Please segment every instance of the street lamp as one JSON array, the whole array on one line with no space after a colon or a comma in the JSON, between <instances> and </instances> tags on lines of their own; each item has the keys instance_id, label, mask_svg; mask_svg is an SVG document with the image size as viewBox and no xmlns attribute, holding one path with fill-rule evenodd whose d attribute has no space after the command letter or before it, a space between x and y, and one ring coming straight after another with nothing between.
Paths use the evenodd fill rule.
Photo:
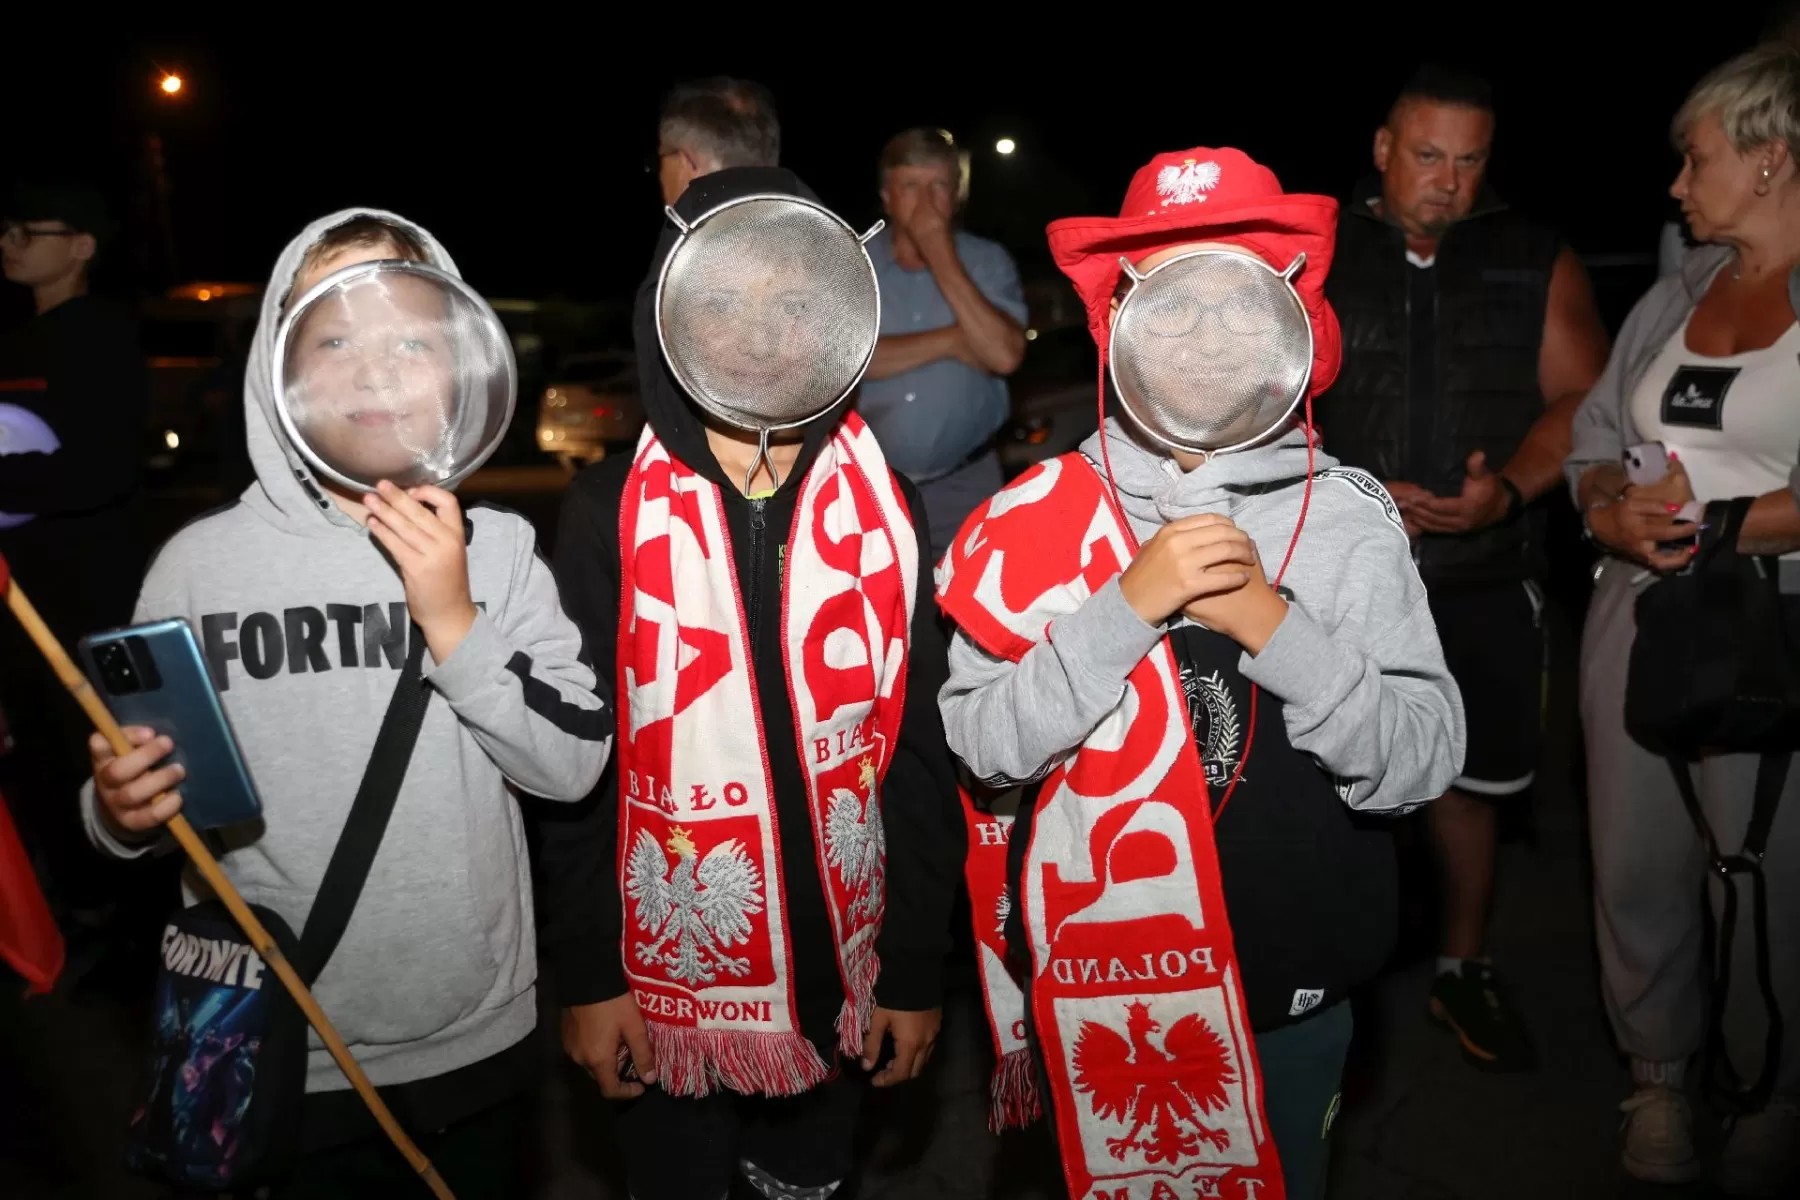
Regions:
<instances>
[{"instance_id":1,"label":"street lamp","mask_svg":"<svg viewBox=\"0 0 1800 1200\"><path fill-rule=\"evenodd\" d=\"M996 142L995 147L996 152L1004 157L1013 154L1016 149L1016 144L1015 140L1009 137L1002 137Z\"/></svg>"},{"instance_id":2,"label":"street lamp","mask_svg":"<svg viewBox=\"0 0 1800 1200\"><path fill-rule=\"evenodd\" d=\"M154 190L156 215L163 246L164 256L171 282L179 281L180 273L172 224L169 179L165 160L163 140L159 132L153 128L148 135L146 145ZM173 101L184 92L185 80L175 71L162 70L156 85L160 100L167 102Z\"/></svg>"}]
</instances>

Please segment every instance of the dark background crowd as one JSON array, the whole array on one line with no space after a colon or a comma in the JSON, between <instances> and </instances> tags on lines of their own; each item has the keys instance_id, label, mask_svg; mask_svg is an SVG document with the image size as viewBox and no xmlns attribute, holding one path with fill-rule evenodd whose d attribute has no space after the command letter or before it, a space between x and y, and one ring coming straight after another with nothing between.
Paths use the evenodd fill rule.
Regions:
<instances>
[{"instance_id":1,"label":"dark background crowd","mask_svg":"<svg viewBox=\"0 0 1800 1200\"><path fill-rule=\"evenodd\" d=\"M1112 17L1120 50L1066 17L983 37L931 13L897 14L832 55L681 43L641 58L629 37L599 31L503 33L438 49L401 28L363 27L366 55L317 36L166 35L81 44L74 30L11 63L0 82L11 121L0 141L0 185L83 184L60 195L96 196L93 291L135 327L105 347L140 407L96 401L97 420L128 424L133 453L106 479L61 480L61 487L124 491L104 526L13 558L65 640L128 615L131 595L99 596L79 556L132 564L182 522L248 483L240 406L246 339L273 253L311 218L346 205L379 204L436 231L512 332L522 383L509 445L462 489L524 510L549 545L569 468L627 445L636 434L627 312L659 229L657 116L670 84L717 70L759 79L779 103L783 161L859 229L879 216L877 156L899 129L944 127L970 156L972 180L962 226L1005 247L1019 268L1028 341L997 442L1006 473L1073 446L1093 428L1093 352L1078 305L1049 260L1042 229L1057 216L1114 211L1123 180L1156 152L1194 144L1241 147L1277 172L1285 188L1349 198L1398 87L1422 59L1451 58L1491 79L1497 126L1488 184L1514 208L1557 229L1582 262L1609 332L1656 277L1658 238L1675 213L1668 122L1697 77L1762 36L1778 16L1747 4L1671 19L1633 10L1583 17L1567 7L1434 15L1421 25L1399 9L1314 20L1297 12L1156 30ZM1550 553L1545 729L1534 788L1499 812L1502 843L1489 940L1537 1042L1533 1070L1497 1076L1469 1071L1420 1019L1439 932L1439 894L1421 821L1399 827L1406 887L1401 945L1389 973L1359 996L1332 1195L1425 1197L1650 1194L1618 1172L1614 1105L1626 1081L1597 998L1574 659L1594 556L1560 487L1543 501ZM57 773L18 751L27 740L80 738L81 730L0 693L0 788L33 842L70 949L64 977L48 998L0 997L0 1195L154 1195L118 1168L120 1133L141 1059L153 935L174 894L171 864L103 868L72 842L73 796L43 794ZM945 1048L925 1085L870 1108L860 1195L1053 1195L1050 1142L1019 1135L994 1146L983 1131L988 1045L967 962L946 1006ZM622 1196L599 1128L605 1110L545 1039L543 1196ZM30 290L0 290L0 329L22 330L35 314ZM9 634L0 654L27 653Z\"/></svg>"}]
</instances>

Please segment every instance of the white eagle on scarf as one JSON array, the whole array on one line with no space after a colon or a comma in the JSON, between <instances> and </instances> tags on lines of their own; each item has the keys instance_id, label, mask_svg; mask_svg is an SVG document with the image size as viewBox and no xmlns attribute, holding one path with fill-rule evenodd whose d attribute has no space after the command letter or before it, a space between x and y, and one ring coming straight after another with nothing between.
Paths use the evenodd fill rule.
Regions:
<instances>
[{"instance_id":1,"label":"white eagle on scarf","mask_svg":"<svg viewBox=\"0 0 1800 1200\"><path fill-rule=\"evenodd\" d=\"M713 847L701 861L689 831L676 826L670 830L666 846L677 858L672 868L652 833L640 829L627 864L626 893L635 904L640 928L654 940L637 944L637 956L643 965L662 964L671 979L690 984L714 982L720 971L739 978L749 973L750 959L727 954L728 948L748 943L752 930L750 918L763 910L760 872L740 841L731 838Z\"/></svg>"},{"instance_id":2,"label":"white eagle on scarf","mask_svg":"<svg viewBox=\"0 0 1800 1200\"><path fill-rule=\"evenodd\" d=\"M847 788L833 790L824 830L827 863L836 869L845 887L856 894L849 908L851 915L875 916L884 892L885 868L885 833L879 805L874 792L874 767L871 759L865 757L861 763L860 785L868 795L866 800Z\"/></svg>"}]
</instances>

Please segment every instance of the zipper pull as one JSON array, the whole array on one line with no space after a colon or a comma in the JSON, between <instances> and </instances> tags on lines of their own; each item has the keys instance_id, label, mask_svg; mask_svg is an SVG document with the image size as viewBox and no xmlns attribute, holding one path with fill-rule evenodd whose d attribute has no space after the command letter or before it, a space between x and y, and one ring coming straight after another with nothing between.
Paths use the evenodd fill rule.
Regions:
<instances>
[{"instance_id":1,"label":"zipper pull","mask_svg":"<svg viewBox=\"0 0 1800 1200\"><path fill-rule=\"evenodd\" d=\"M767 500L763 499L754 499L749 501L750 509L750 520L752 528L760 531L766 529L766 516L765 511Z\"/></svg>"}]
</instances>

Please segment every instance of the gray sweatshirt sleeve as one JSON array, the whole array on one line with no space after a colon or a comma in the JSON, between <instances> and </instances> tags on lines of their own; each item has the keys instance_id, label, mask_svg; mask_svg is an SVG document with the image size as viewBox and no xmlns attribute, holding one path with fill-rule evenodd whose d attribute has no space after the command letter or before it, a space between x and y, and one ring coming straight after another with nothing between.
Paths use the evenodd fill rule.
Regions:
<instances>
[{"instance_id":1,"label":"gray sweatshirt sleeve","mask_svg":"<svg viewBox=\"0 0 1800 1200\"><path fill-rule=\"evenodd\" d=\"M1123 697L1126 678L1163 635L1161 630L1145 624L1126 603L1115 577L1094 594L1078 609L1052 622L1046 638L1015 663L989 655L959 630L950 644L950 676L939 696L949 746L977 777L992 786L1034 781L1044 776L1080 744Z\"/></svg>"},{"instance_id":2,"label":"gray sweatshirt sleeve","mask_svg":"<svg viewBox=\"0 0 1800 1200\"><path fill-rule=\"evenodd\" d=\"M1597 465L1619 463L1631 433L1621 427L1625 417L1624 364L1636 330L1632 322L1639 315L1635 312L1623 328L1604 369L1572 417L1571 432L1571 452L1564 465L1565 477L1578 512L1581 508L1579 481L1588 470Z\"/></svg>"},{"instance_id":3,"label":"gray sweatshirt sleeve","mask_svg":"<svg viewBox=\"0 0 1800 1200\"><path fill-rule=\"evenodd\" d=\"M1296 600L1260 655L1239 657L1244 675L1281 700L1289 741L1335 777L1340 795L1352 809L1398 814L1418 807L1447 791L1462 768L1466 749L1466 725L1461 695L1448 671L1422 585L1404 553L1404 541L1399 561L1368 566L1388 568L1387 578L1404 581L1397 595L1376 599L1372 611L1399 611L1399 617L1369 636L1362 620L1337 621L1334 631ZM1378 583L1383 574L1378 568L1362 577ZM1374 548L1364 546L1358 556L1367 556Z\"/></svg>"},{"instance_id":4,"label":"gray sweatshirt sleeve","mask_svg":"<svg viewBox=\"0 0 1800 1200\"><path fill-rule=\"evenodd\" d=\"M1243 674L1283 700L1289 739L1334 776L1348 805L1370 811L1404 811L1441 795L1462 768L1466 738L1461 698L1448 673L1423 590L1399 529L1385 527L1336 560L1355 564L1331 589L1334 611L1317 619L1296 603L1260 656L1241 659ZM1015 664L986 653L959 631L951 647L949 680L939 697L951 748L979 778L993 786L1033 781L1048 773L1121 701L1127 676L1163 635L1131 611L1114 579L1074 612L1051 623L1047 637Z\"/></svg>"},{"instance_id":5,"label":"gray sweatshirt sleeve","mask_svg":"<svg viewBox=\"0 0 1800 1200\"><path fill-rule=\"evenodd\" d=\"M598 693L593 672L581 659L581 637L575 625L565 614L551 569L535 554L529 530L522 531L512 587L497 617L483 612L446 662L430 666L427 676L475 740L511 782L522 790L554 800L575 801L585 798L597 782L610 753L614 725L612 706Z\"/></svg>"}]
</instances>

